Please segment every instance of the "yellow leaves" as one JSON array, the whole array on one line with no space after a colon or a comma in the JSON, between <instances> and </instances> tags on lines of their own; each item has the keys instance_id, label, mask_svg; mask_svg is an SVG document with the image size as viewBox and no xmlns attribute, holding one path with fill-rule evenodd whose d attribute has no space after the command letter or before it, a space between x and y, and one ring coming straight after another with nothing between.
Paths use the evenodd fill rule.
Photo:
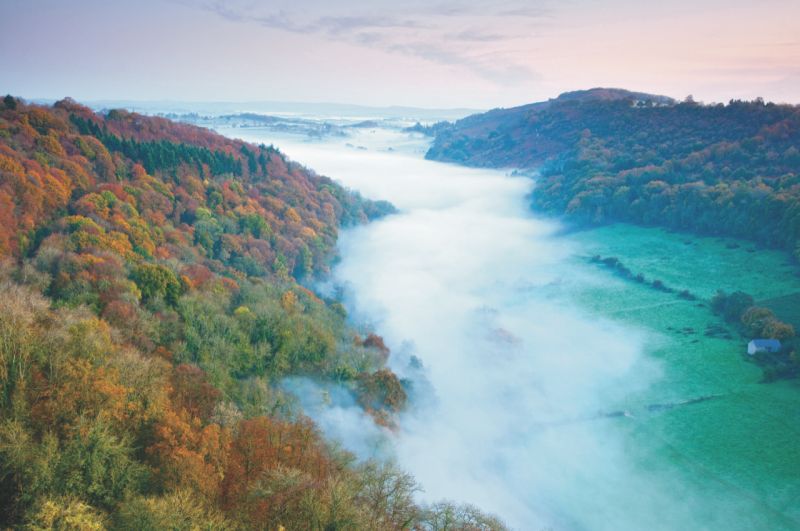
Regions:
<instances>
[{"instance_id":1,"label":"yellow leaves","mask_svg":"<svg viewBox=\"0 0 800 531\"><path fill-rule=\"evenodd\" d=\"M301 218L295 209L291 207L288 207L284 215L287 222L297 223L301 223Z\"/></svg>"},{"instance_id":2,"label":"yellow leaves","mask_svg":"<svg viewBox=\"0 0 800 531\"><path fill-rule=\"evenodd\" d=\"M297 311L299 307L299 303L297 295L293 291L289 290L282 295L281 300L281 305L284 310L291 313Z\"/></svg>"},{"instance_id":3,"label":"yellow leaves","mask_svg":"<svg viewBox=\"0 0 800 531\"><path fill-rule=\"evenodd\" d=\"M60 207L66 206L67 202L72 191L76 186L87 186L92 182L92 178L77 164L69 160L65 160L61 163L64 169L58 168L50 168L50 171L45 175L45 179L48 181L46 191L48 196L44 197L44 201L50 204ZM56 197L49 197L52 193Z\"/></svg>"},{"instance_id":4,"label":"yellow leaves","mask_svg":"<svg viewBox=\"0 0 800 531\"><path fill-rule=\"evenodd\" d=\"M109 219L111 211L111 205L107 197L101 194L95 193L89 193L80 198L75 207L77 211L86 216L95 216L105 220Z\"/></svg>"},{"instance_id":5,"label":"yellow leaves","mask_svg":"<svg viewBox=\"0 0 800 531\"><path fill-rule=\"evenodd\" d=\"M36 141L39 146L49 154L59 157L65 157L66 155L63 147L60 143L54 131L50 131L47 135L39 136Z\"/></svg>"},{"instance_id":6,"label":"yellow leaves","mask_svg":"<svg viewBox=\"0 0 800 531\"><path fill-rule=\"evenodd\" d=\"M63 132L68 129L67 124L58 116L44 108L38 107L30 107L27 112L27 120L29 124L43 134L50 132L54 132L58 131Z\"/></svg>"},{"instance_id":7,"label":"yellow leaves","mask_svg":"<svg viewBox=\"0 0 800 531\"><path fill-rule=\"evenodd\" d=\"M21 118L19 125L19 131L22 137L27 141L32 142L39 134L31 125L27 115Z\"/></svg>"},{"instance_id":8,"label":"yellow leaves","mask_svg":"<svg viewBox=\"0 0 800 531\"><path fill-rule=\"evenodd\" d=\"M72 191L72 187L71 180L64 171L58 168L51 168L49 172L44 174L43 179L45 183L45 187L46 195L43 199L43 201L53 207L61 207L66 206Z\"/></svg>"},{"instance_id":9,"label":"yellow leaves","mask_svg":"<svg viewBox=\"0 0 800 531\"><path fill-rule=\"evenodd\" d=\"M305 226L301 229L300 234L304 239L308 240L312 240L317 237L317 234L312 228Z\"/></svg>"},{"instance_id":10,"label":"yellow leaves","mask_svg":"<svg viewBox=\"0 0 800 531\"><path fill-rule=\"evenodd\" d=\"M111 220L110 220L116 227L125 232L131 231L131 226L125 218L119 213L115 213Z\"/></svg>"},{"instance_id":11,"label":"yellow leaves","mask_svg":"<svg viewBox=\"0 0 800 531\"><path fill-rule=\"evenodd\" d=\"M199 500L195 492L187 489L183 489L175 492L144 498L136 498L126 501L121 507L117 515L118 529L182 529L194 531L208 530L221 531L235 531L243 529L239 524L226 518L224 514L207 501Z\"/></svg>"},{"instance_id":12,"label":"yellow leaves","mask_svg":"<svg viewBox=\"0 0 800 531\"><path fill-rule=\"evenodd\" d=\"M184 289L184 290L188 291L192 289L196 289L197 285L189 276L185 274L180 274L179 279Z\"/></svg>"},{"instance_id":13,"label":"yellow leaves","mask_svg":"<svg viewBox=\"0 0 800 531\"><path fill-rule=\"evenodd\" d=\"M94 160L96 156L96 152L93 148L95 147L90 144L89 139L93 139L93 137L87 136L78 136L75 141L75 145L80 151L83 156L90 160Z\"/></svg>"},{"instance_id":14,"label":"yellow leaves","mask_svg":"<svg viewBox=\"0 0 800 531\"><path fill-rule=\"evenodd\" d=\"M156 246L151 237L149 228L146 222L139 218L134 218L129 225L128 234L131 240L139 249L142 252L147 256L151 256L155 253Z\"/></svg>"},{"instance_id":15,"label":"yellow leaves","mask_svg":"<svg viewBox=\"0 0 800 531\"><path fill-rule=\"evenodd\" d=\"M83 215L82 219L93 220L92 232L96 234L95 238L77 237L72 240L81 248L95 246L101 249L113 250L125 257L130 257L134 250L147 257L154 256L156 245L150 225L140 216L135 207L123 200L119 200L117 196L108 189L100 193L90 193L83 196L76 204L76 210ZM97 223L102 223L105 227L118 229L109 233L107 237L102 234L106 231ZM88 222L83 221L81 226L88 226ZM74 220L78 217L72 216L68 220ZM159 239L164 240L162 235Z\"/></svg>"},{"instance_id":16,"label":"yellow leaves","mask_svg":"<svg viewBox=\"0 0 800 531\"><path fill-rule=\"evenodd\" d=\"M116 346L112 343L110 326L104 321L95 317L91 317L80 320L69 326L67 340L63 347L69 350L74 354L93 362L106 359Z\"/></svg>"},{"instance_id":17,"label":"yellow leaves","mask_svg":"<svg viewBox=\"0 0 800 531\"><path fill-rule=\"evenodd\" d=\"M167 400L164 377L166 361L145 359L128 349L121 349L114 340L110 326L105 322L80 310L59 309L56 313L44 307L33 312L27 311L13 321L29 348L42 353L36 360L36 365L29 370L27 398L30 402L31 418L50 429L63 432L76 427L79 418L103 418L116 426L126 430L159 416ZM0 325L13 323L6 321L14 314L0 303ZM14 292L3 292L3 298L18 306ZM14 369L13 375L19 374L19 369ZM34 299L29 305L38 304Z\"/></svg>"},{"instance_id":18,"label":"yellow leaves","mask_svg":"<svg viewBox=\"0 0 800 531\"><path fill-rule=\"evenodd\" d=\"M126 258L131 258L134 254L131 243L127 235L118 231L114 231L101 241L101 247L117 252L120 255Z\"/></svg>"},{"instance_id":19,"label":"yellow leaves","mask_svg":"<svg viewBox=\"0 0 800 531\"><path fill-rule=\"evenodd\" d=\"M75 250L80 252L95 249L112 251L125 258L130 258L134 256L133 247L127 235L118 231L107 232L92 219L84 216L69 216L63 219L62 224L71 234L69 240Z\"/></svg>"},{"instance_id":20,"label":"yellow leaves","mask_svg":"<svg viewBox=\"0 0 800 531\"><path fill-rule=\"evenodd\" d=\"M25 174L25 170L21 163L14 159L1 153L0 154L0 171L12 173L21 176Z\"/></svg>"},{"instance_id":21,"label":"yellow leaves","mask_svg":"<svg viewBox=\"0 0 800 531\"><path fill-rule=\"evenodd\" d=\"M33 515L27 528L31 531L48 531L56 529L74 531L102 531L106 529L105 517L97 510L80 500L71 498L61 498L57 499L47 499L40 503L38 509Z\"/></svg>"},{"instance_id":22,"label":"yellow leaves","mask_svg":"<svg viewBox=\"0 0 800 531\"><path fill-rule=\"evenodd\" d=\"M234 315L238 317L247 316L252 314L252 311L246 306L239 306L233 311Z\"/></svg>"}]
</instances>

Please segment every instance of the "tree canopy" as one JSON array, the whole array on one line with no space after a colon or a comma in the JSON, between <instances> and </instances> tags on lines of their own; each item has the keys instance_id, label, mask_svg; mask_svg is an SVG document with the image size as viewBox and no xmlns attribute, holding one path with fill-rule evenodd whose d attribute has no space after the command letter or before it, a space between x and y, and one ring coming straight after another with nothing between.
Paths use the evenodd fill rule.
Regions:
<instances>
[{"instance_id":1,"label":"tree canopy","mask_svg":"<svg viewBox=\"0 0 800 531\"><path fill-rule=\"evenodd\" d=\"M605 89L565 94L555 100L467 117L446 128L439 127L427 157L478 166L527 169L537 172L537 184L531 200L537 210L561 216L577 224L598 224L619 221L661 226L703 234L732 236L795 252L800 244L800 107L754 100L704 105L689 100L679 103L664 97Z\"/></svg>"},{"instance_id":2,"label":"tree canopy","mask_svg":"<svg viewBox=\"0 0 800 531\"><path fill-rule=\"evenodd\" d=\"M389 204L367 201L288 159L275 149L228 139L207 130L118 110L100 115L67 99L45 108L6 96L0 109L0 528L149 530L172 529L440 529L440 509L420 507L411 498L417 483L389 463L355 463L351 455L331 447L276 382L290 374L340 383L388 419L405 405L403 382L384 366L390 353L380 337L352 328L340 303L321 299L301 285L302 278L325 273L333 257L338 228L392 211Z\"/></svg>"}]
</instances>

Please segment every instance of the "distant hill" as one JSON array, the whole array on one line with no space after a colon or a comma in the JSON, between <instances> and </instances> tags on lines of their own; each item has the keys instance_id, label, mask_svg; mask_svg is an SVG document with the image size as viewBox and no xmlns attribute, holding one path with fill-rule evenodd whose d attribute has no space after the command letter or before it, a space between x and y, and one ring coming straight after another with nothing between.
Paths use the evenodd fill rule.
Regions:
<instances>
[{"instance_id":1,"label":"distant hill","mask_svg":"<svg viewBox=\"0 0 800 531\"><path fill-rule=\"evenodd\" d=\"M676 103L672 98L618 89L596 88L565 93L554 99L511 108L494 109L485 113L472 115L457 121L449 128L441 127L437 132L435 140L427 155L428 159L456 162L474 166L528 168L538 166L550 157L557 155L572 146L584 128L590 126L608 128L602 121L610 118L599 113L600 108L672 106Z\"/></svg>"},{"instance_id":2,"label":"distant hill","mask_svg":"<svg viewBox=\"0 0 800 531\"><path fill-rule=\"evenodd\" d=\"M244 113L252 113L281 116L290 116L331 120L343 118L352 119L391 119L421 120L427 122L439 120L454 120L484 110L471 108L452 108L444 109L398 106L374 106L328 102L295 102L273 101L222 102L180 101L98 100L84 103L89 107L99 111L122 108L146 114L166 114L170 113L185 114L195 113L210 116L217 116ZM53 101L41 100L36 103L53 104Z\"/></svg>"},{"instance_id":3,"label":"distant hill","mask_svg":"<svg viewBox=\"0 0 800 531\"><path fill-rule=\"evenodd\" d=\"M800 241L800 107L753 101L732 101L726 105L700 105L689 98L681 103L666 97L622 90L600 88L567 93L548 101L470 116L445 127L440 126L426 158L480 167L521 168L540 172L532 204L538 209L580 223L600 223L622 221L745 238L764 244L794 251Z\"/></svg>"}]
</instances>

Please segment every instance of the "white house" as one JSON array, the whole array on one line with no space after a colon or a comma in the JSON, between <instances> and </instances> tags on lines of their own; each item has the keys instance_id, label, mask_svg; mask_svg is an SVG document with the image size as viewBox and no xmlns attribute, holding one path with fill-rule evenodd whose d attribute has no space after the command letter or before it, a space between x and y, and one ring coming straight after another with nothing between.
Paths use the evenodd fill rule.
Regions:
<instances>
[{"instance_id":1,"label":"white house","mask_svg":"<svg viewBox=\"0 0 800 531\"><path fill-rule=\"evenodd\" d=\"M757 353L766 352L775 353L781 351L781 342L776 339L753 339L748 344L747 351L749 355L753 355Z\"/></svg>"}]
</instances>

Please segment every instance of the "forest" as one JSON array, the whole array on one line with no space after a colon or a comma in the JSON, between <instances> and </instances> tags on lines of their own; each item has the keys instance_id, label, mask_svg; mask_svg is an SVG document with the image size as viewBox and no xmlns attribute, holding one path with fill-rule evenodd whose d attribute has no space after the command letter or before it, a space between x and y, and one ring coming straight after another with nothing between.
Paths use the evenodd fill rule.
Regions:
<instances>
[{"instance_id":1,"label":"forest","mask_svg":"<svg viewBox=\"0 0 800 531\"><path fill-rule=\"evenodd\" d=\"M469 116L446 127L438 125L427 158L483 167L506 167L536 172L537 185L531 201L536 210L560 216L578 225L599 224L617 221L659 226L707 235L723 235L751 240L763 246L781 248L800 256L800 107L755 101L732 101L727 104L699 104L689 97L680 103L665 97L612 89L596 89L565 94L545 102Z\"/></svg>"},{"instance_id":2,"label":"forest","mask_svg":"<svg viewBox=\"0 0 800 531\"><path fill-rule=\"evenodd\" d=\"M290 160L273 147L230 140L205 129L119 110L100 114L69 99L41 107L7 95L0 104L0 528L100 530L347 529L503 529L502 522L472 506L446 502L423 506L416 502L417 482L390 462L362 461L329 443L278 383L286 375L300 375L345 385L376 421L391 430L407 399L407 385L385 366L390 353L380 337L352 325L340 301L322 299L304 285L327 273L334 257L338 228L392 213L389 203L368 201Z\"/></svg>"}]
</instances>

